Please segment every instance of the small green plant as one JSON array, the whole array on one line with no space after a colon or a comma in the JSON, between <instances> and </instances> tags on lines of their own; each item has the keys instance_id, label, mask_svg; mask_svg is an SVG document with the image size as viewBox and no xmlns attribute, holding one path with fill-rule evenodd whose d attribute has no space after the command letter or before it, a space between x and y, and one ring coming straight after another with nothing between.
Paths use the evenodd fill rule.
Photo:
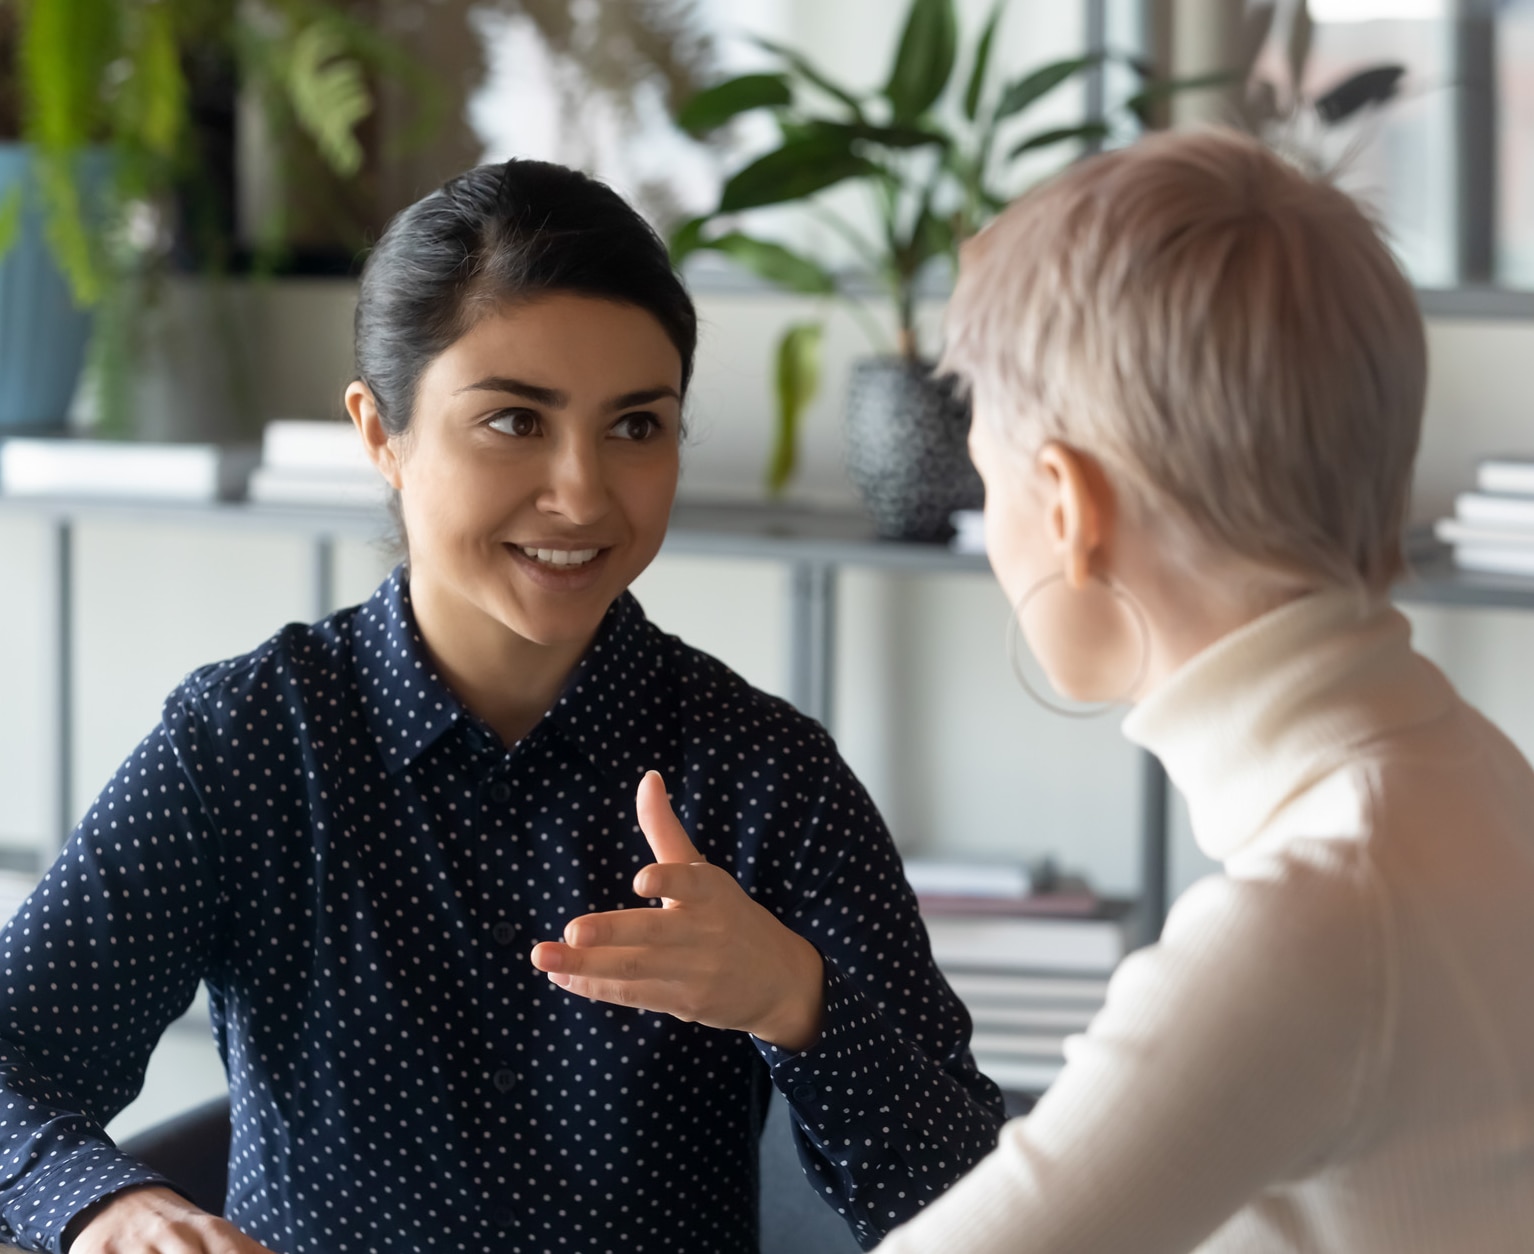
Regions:
<instances>
[{"instance_id":1,"label":"small green plant","mask_svg":"<svg viewBox=\"0 0 1534 1254\"><path fill-rule=\"evenodd\" d=\"M237 96L257 104L282 159L299 159L346 182L363 168L362 126L374 108L371 84L392 75L419 89L423 115L430 112L430 86L402 51L374 31L356 0L0 0L0 138L24 141L31 149L47 241L79 305L99 309L94 348L106 428L126 427L126 383L134 309L145 287L170 261L214 274L225 271L242 242L233 238L234 209L209 167L233 164L227 135L211 135L204 119L209 94L220 94L230 118ZM256 223L256 269L268 266L282 254L282 223ZM14 242L23 192L17 185L0 201L0 256Z\"/></svg>"},{"instance_id":2,"label":"small green plant","mask_svg":"<svg viewBox=\"0 0 1534 1254\"><path fill-rule=\"evenodd\" d=\"M776 125L779 145L731 174L714 211L680 225L671 238L672 255L679 262L699 250L715 250L778 287L846 302L877 344L883 339L855 284L820 259L737 228L736 214L768 206L799 204L845 242L861 268L875 276L894 313L897 352L914 362L922 357L915 317L918 279L935 260L955 257L958 246L1020 190L1017 164L1025 155L1068 144L1096 144L1137 134L1154 100L1175 89L1214 83L1156 83L1145 65L1123 59L1138 77L1138 91L1106 117L1028 131L1018 126L1028 111L1062 85L1100 66L1106 57L1094 54L1059 60L1007 78L992 62L1006 0L998 0L964 58L953 0L912 0L888 77L877 92L857 92L830 79L800 53L779 44L757 41L779 61L780 69L731 78L696 95L678 114L679 125L695 136L705 135L746 114L766 114ZM777 428L766 480L769 492L779 494L795 472L800 416L818 390L823 322L816 318L789 326L776 351ZM849 182L865 189L873 202L876 231L870 235L824 201L821 193ZM954 77L962 59L968 66L962 83Z\"/></svg>"},{"instance_id":3,"label":"small green plant","mask_svg":"<svg viewBox=\"0 0 1534 1254\"><path fill-rule=\"evenodd\" d=\"M320 0L25 0L0 0L10 38L0 40L0 100L0 139L8 135L32 144L45 203L50 244L80 303L101 301L114 269L112 238L129 212L190 215L199 198L207 153L199 149L195 91L197 77L223 74L262 103L273 128L301 138L337 176L355 176L364 160L357 130L373 109L368 74L408 69L406 58L341 5ZM94 148L105 152L109 171L94 205L77 175L81 153ZM204 254L216 257L230 248L230 241L207 239L206 224L194 221L178 225L204 235Z\"/></svg>"}]
</instances>

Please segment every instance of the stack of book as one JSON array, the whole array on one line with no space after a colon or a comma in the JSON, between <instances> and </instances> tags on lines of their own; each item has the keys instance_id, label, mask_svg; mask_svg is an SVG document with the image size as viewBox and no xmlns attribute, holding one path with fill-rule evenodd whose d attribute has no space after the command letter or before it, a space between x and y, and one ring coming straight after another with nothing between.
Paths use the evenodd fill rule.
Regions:
<instances>
[{"instance_id":1,"label":"stack of book","mask_svg":"<svg viewBox=\"0 0 1534 1254\"><path fill-rule=\"evenodd\" d=\"M258 456L254 445L101 439L78 435L12 437L0 439L0 492L11 496L111 499L141 501L204 502L239 499L244 494L247 477Z\"/></svg>"},{"instance_id":2,"label":"stack of book","mask_svg":"<svg viewBox=\"0 0 1534 1254\"><path fill-rule=\"evenodd\" d=\"M1465 570L1534 576L1534 456L1528 457L1495 457L1482 460L1477 467L1475 490L1457 495L1453 517L1439 520L1433 529L1437 538L1451 546L1455 564Z\"/></svg>"},{"instance_id":3,"label":"stack of book","mask_svg":"<svg viewBox=\"0 0 1534 1254\"><path fill-rule=\"evenodd\" d=\"M348 421L279 419L267 422L262 436L260 464L250 474L249 497L252 502L274 505L377 507L385 500L385 483L367 456L356 428Z\"/></svg>"},{"instance_id":4,"label":"stack of book","mask_svg":"<svg viewBox=\"0 0 1534 1254\"><path fill-rule=\"evenodd\" d=\"M969 1011L974 1025L972 1047L979 1068L1007 1091L1038 1094L1050 1084L1063 1066L1065 1039L1084 1030L1103 1003L1110 974L1130 948L1130 903L1098 897L1085 883L1056 876L1046 867L907 859L905 871L916 893L936 963Z\"/></svg>"}]
</instances>

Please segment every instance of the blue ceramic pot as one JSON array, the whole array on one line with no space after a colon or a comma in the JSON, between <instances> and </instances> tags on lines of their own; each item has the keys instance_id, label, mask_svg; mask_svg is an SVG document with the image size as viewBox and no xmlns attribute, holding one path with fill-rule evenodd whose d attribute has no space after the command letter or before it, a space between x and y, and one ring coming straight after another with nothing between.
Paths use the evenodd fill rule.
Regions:
<instances>
[{"instance_id":1,"label":"blue ceramic pot","mask_svg":"<svg viewBox=\"0 0 1534 1254\"><path fill-rule=\"evenodd\" d=\"M19 189L21 212L19 232L11 248L0 259L0 434L21 429L45 431L63 429L82 367L92 323L90 311L78 308L45 240L41 197L33 171L33 154L29 145L0 142L0 208L10 204ZM97 187L105 157L92 153L82 164L83 176Z\"/></svg>"}]
</instances>

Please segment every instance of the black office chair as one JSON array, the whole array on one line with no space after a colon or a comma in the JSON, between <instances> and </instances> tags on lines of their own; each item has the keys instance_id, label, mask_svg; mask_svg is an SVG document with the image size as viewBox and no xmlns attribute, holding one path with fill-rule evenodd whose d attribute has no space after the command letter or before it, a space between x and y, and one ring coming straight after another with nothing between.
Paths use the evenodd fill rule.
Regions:
<instances>
[{"instance_id":1,"label":"black office chair","mask_svg":"<svg viewBox=\"0 0 1534 1254\"><path fill-rule=\"evenodd\" d=\"M229 1097L224 1096L184 1112L121 1142L120 1149L174 1181L201 1208L215 1214L223 1214L227 1185L227 1168L231 1142Z\"/></svg>"}]
</instances>

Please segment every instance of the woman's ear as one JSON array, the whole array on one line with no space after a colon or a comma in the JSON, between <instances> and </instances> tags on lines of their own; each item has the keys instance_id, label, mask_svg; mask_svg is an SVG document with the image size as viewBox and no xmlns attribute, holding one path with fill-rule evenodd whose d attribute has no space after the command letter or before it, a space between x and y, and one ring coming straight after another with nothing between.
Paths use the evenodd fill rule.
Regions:
<instances>
[{"instance_id":1,"label":"woman's ear","mask_svg":"<svg viewBox=\"0 0 1534 1254\"><path fill-rule=\"evenodd\" d=\"M1062 573L1071 588L1083 587L1108 547L1114 520L1113 490L1098 461L1059 441L1049 441L1040 449L1035 462L1043 480L1047 506L1046 519L1051 543L1062 561Z\"/></svg>"},{"instance_id":2,"label":"woman's ear","mask_svg":"<svg viewBox=\"0 0 1534 1254\"><path fill-rule=\"evenodd\" d=\"M358 431L368 456L380 473L396 491L401 485L397 444L393 441L384 427L371 389L360 379L349 384L345 394L346 409Z\"/></svg>"}]
</instances>

